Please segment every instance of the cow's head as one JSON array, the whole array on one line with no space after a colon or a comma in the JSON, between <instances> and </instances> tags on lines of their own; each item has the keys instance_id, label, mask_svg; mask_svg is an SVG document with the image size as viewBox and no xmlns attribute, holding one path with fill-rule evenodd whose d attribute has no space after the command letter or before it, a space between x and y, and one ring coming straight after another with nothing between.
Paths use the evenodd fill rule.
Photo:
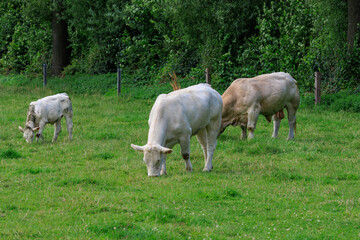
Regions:
<instances>
[{"instance_id":1,"label":"cow's head","mask_svg":"<svg viewBox=\"0 0 360 240\"><path fill-rule=\"evenodd\" d=\"M156 177L160 176L161 168L163 163L164 159L161 159L164 157L163 154L169 154L174 150L158 145L151 145L139 146L132 144L131 143L131 147L136 150L144 153L144 157L143 159L147 166L148 172L148 176L152 177Z\"/></svg>"},{"instance_id":2,"label":"cow's head","mask_svg":"<svg viewBox=\"0 0 360 240\"><path fill-rule=\"evenodd\" d=\"M28 126L25 127L25 131L20 125L19 128L20 130L23 134L23 136L28 143L32 143L34 137L34 133L39 130L39 127L32 128Z\"/></svg>"}]
</instances>

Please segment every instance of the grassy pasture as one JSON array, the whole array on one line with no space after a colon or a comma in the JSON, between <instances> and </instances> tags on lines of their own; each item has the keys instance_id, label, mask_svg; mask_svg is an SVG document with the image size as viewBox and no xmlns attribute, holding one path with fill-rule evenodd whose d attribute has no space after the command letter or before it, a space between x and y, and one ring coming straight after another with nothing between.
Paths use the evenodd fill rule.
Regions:
<instances>
[{"instance_id":1,"label":"grassy pasture","mask_svg":"<svg viewBox=\"0 0 360 240\"><path fill-rule=\"evenodd\" d=\"M278 139L271 139L272 125L268 124L264 117L260 117L253 141L240 141L241 128L229 127L219 139L213 162L214 170L210 173L202 173L204 162L200 146L194 136L191 146L191 158L194 169L192 173L185 172L185 163L181 160L179 145L167 159L167 175L159 178L149 178L141 156L130 147L130 143L145 145L147 138L147 120L154 99L144 100L125 97L94 95L71 95L74 112L74 138L72 142L68 142L65 120L57 143L51 143L54 127L47 124L44 133L45 142L27 144L16 126L24 124L29 102L54 93L47 89L37 88L31 89L0 86L0 239L238 239L355 239L360 237L360 134L359 113L334 112L302 108L298 112L297 134L294 141L286 141L288 130L286 120L282 123Z\"/></svg>"}]
</instances>

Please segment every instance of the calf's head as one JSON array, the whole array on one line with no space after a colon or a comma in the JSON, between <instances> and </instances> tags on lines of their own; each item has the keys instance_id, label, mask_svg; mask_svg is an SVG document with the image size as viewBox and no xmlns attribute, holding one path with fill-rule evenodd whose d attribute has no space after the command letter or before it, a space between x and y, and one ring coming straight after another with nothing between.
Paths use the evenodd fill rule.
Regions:
<instances>
[{"instance_id":1,"label":"calf's head","mask_svg":"<svg viewBox=\"0 0 360 240\"><path fill-rule=\"evenodd\" d=\"M23 134L24 139L25 137L26 142L31 143L32 143L34 137L34 133L39 130L39 127L32 128L28 126L24 127L26 128L24 130L20 125L19 127L20 130Z\"/></svg>"},{"instance_id":2,"label":"calf's head","mask_svg":"<svg viewBox=\"0 0 360 240\"><path fill-rule=\"evenodd\" d=\"M149 177L156 177L160 176L161 171L162 161L163 154L170 154L173 150L159 145L151 145L139 146L132 144L130 145L133 149L144 153L144 157L143 159L147 166L148 174Z\"/></svg>"}]
</instances>

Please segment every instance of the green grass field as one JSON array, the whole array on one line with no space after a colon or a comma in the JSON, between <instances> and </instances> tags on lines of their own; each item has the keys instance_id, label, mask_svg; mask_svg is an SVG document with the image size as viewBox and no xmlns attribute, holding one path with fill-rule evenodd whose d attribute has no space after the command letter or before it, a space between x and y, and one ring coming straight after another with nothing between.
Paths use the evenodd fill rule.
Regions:
<instances>
[{"instance_id":1,"label":"green grass field","mask_svg":"<svg viewBox=\"0 0 360 240\"><path fill-rule=\"evenodd\" d=\"M136 99L128 95L123 97L96 95L71 94L74 112L74 141L68 141L65 120L57 143L51 143L54 129L52 125L47 125L44 132L45 142L27 144L18 129L18 125L24 126L28 106L31 101L55 93L48 89L37 88L31 89L0 85L0 239L358 239L360 235L360 113L334 112L301 107L297 115L297 133L294 141L286 141L288 130L287 122L283 120L278 139L271 139L272 125L267 123L264 117L260 117L253 141L240 141L241 128L229 127L219 139L213 160L214 170L210 173L202 172L204 161L200 146L194 136L191 145L191 158L194 169L193 173L186 173L178 144L167 158L167 176L149 178L141 155L130 147L131 143L142 145L147 141L147 120L154 98L148 100Z\"/></svg>"}]
</instances>

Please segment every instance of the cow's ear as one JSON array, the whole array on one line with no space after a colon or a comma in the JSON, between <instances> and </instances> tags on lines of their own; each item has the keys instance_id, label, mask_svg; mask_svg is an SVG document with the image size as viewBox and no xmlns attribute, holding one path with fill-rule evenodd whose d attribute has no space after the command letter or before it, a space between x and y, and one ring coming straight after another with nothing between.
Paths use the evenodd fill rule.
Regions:
<instances>
[{"instance_id":1,"label":"cow's ear","mask_svg":"<svg viewBox=\"0 0 360 240\"><path fill-rule=\"evenodd\" d=\"M172 153L173 150L165 147L161 147L160 150L161 152L165 154L169 154Z\"/></svg>"},{"instance_id":2,"label":"cow's ear","mask_svg":"<svg viewBox=\"0 0 360 240\"><path fill-rule=\"evenodd\" d=\"M131 143L131 147L135 150L140 152L144 152L144 146L140 146L132 144Z\"/></svg>"},{"instance_id":3,"label":"cow's ear","mask_svg":"<svg viewBox=\"0 0 360 240\"><path fill-rule=\"evenodd\" d=\"M23 134L24 131L22 127L20 126L19 125L19 129Z\"/></svg>"},{"instance_id":4,"label":"cow's ear","mask_svg":"<svg viewBox=\"0 0 360 240\"><path fill-rule=\"evenodd\" d=\"M36 127L32 129L35 133L37 131L41 128L38 127Z\"/></svg>"}]
</instances>

